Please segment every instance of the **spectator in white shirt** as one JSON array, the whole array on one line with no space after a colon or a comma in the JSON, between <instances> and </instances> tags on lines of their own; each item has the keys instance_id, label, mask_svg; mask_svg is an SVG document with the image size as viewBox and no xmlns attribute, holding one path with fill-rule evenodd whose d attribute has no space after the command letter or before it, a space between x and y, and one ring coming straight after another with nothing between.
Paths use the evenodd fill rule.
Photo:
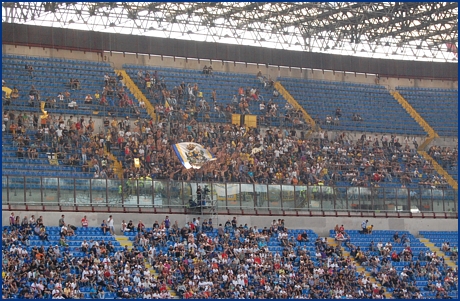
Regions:
<instances>
[{"instance_id":1,"label":"spectator in white shirt","mask_svg":"<svg viewBox=\"0 0 460 301\"><path fill-rule=\"evenodd\" d=\"M68 108L73 109L78 109L78 106L75 100L74 99L68 104Z\"/></svg>"},{"instance_id":2,"label":"spectator in white shirt","mask_svg":"<svg viewBox=\"0 0 460 301\"><path fill-rule=\"evenodd\" d=\"M114 236L114 223L112 215L110 215L107 221L107 225L112 236L113 234Z\"/></svg>"}]
</instances>

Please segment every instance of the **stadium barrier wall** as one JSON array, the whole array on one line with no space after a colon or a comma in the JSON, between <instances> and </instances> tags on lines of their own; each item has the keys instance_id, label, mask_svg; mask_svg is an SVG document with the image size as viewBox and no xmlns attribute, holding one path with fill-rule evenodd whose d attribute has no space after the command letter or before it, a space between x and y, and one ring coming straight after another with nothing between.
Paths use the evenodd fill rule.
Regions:
<instances>
[{"instance_id":1,"label":"stadium barrier wall","mask_svg":"<svg viewBox=\"0 0 460 301\"><path fill-rule=\"evenodd\" d=\"M225 224L226 221L236 216L239 224L251 226L257 226L258 228L269 227L273 219L284 219L287 229L311 229L321 236L329 236L329 230L333 229L336 224L344 226L346 230L354 229L359 231L361 223L364 219L368 219L370 224L374 225L374 230L404 230L408 231L417 237L419 231L458 231L458 220L435 219L405 218L387 218L345 217L290 217L273 215L269 217L263 216L244 216L236 215L219 215L217 219L217 223ZM82 225L80 222L85 214L89 222L89 226L97 227L112 214L114 219L116 234L120 234L120 225L123 219L127 222L131 219L136 226L140 219L149 228L155 221L162 222L167 214L172 222L178 221L178 225L182 227L188 222L201 215L187 214L189 215L169 214L111 213L73 212L45 211L20 211L14 210L15 215L21 217L35 215L35 219L42 215L46 226L57 226L62 213L65 215L65 221L78 227ZM9 216L11 211L2 211L2 225L7 225Z\"/></svg>"}]
</instances>

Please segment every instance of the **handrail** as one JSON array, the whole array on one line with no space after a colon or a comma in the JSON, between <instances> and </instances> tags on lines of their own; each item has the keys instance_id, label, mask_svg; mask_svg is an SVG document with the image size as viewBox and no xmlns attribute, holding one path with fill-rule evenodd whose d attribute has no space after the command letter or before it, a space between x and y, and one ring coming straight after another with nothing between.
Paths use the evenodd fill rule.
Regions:
<instances>
[{"instance_id":1,"label":"handrail","mask_svg":"<svg viewBox=\"0 0 460 301\"><path fill-rule=\"evenodd\" d=\"M431 137L439 137L439 136L435 131L418 113L407 101L399 92L393 90L390 93L401 105L410 115L425 131Z\"/></svg>"},{"instance_id":2,"label":"handrail","mask_svg":"<svg viewBox=\"0 0 460 301\"><path fill-rule=\"evenodd\" d=\"M349 213L355 214L390 215L412 214L429 215L442 213L450 217L456 215L458 200L456 190L449 188L438 188L360 187L252 184L236 183L222 183L190 182L163 180L76 179L72 178L11 176L4 175L2 179L4 196L2 200L4 206L41 207L62 210L81 209L96 210L125 210L164 211L173 210L179 213L187 213L190 196L193 196L198 185L208 185L210 189L210 199L215 201L219 213L238 211L255 212L259 214L316 214L329 215Z\"/></svg>"},{"instance_id":3,"label":"handrail","mask_svg":"<svg viewBox=\"0 0 460 301\"><path fill-rule=\"evenodd\" d=\"M125 70L115 70L115 71L117 75L121 75L123 78L124 82L130 91L136 98L138 101L141 100L144 102L148 113L152 118L155 122L156 120L156 115L154 107L152 105L148 99L137 86L130 77Z\"/></svg>"},{"instance_id":4,"label":"handrail","mask_svg":"<svg viewBox=\"0 0 460 301\"><path fill-rule=\"evenodd\" d=\"M449 184L449 185L453 187L454 190L458 190L458 184L449 173L442 168L435 159L430 156L426 151L418 151L418 153L422 155L425 159L431 163L433 167L440 175L444 177Z\"/></svg>"},{"instance_id":5,"label":"handrail","mask_svg":"<svg viewBox=\"0 0 460 301\"><path fill-rule=\"evenodd\" d=\"M296 109L301 111L306 122L310 124L312 128L316 128L315 127L316 124L314 120L306 111L292 96L284 87L280 82L275 82L274 86L277 91ZM318 130L320 130L319 127Z\"/></svg>"}]
</instances>

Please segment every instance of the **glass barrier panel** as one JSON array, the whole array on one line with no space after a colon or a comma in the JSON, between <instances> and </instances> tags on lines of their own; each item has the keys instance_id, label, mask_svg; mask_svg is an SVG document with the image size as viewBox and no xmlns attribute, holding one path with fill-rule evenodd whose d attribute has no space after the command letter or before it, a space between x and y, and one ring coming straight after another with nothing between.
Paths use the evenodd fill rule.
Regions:
<instances>
[{"instance_id":1,"label":"glass barrier panel","mask_svg":"<svg viewBox=\"0 0 460 301\"><path fill-rule=\"evenodd\" d=\"M93 206L107 206L107 184L106 179L91 179L91 199Z\"/></svg>"},{"instance_id":2,"label":"glass barrier panel","mask_svg":"<svg viewBox=\"0 0 460 301\"><path fill-rule=\"evenodd\" d=\"M206 206L208 206L210 205L212 200L211 189L212 183L210 182L198 182L198 184L201 188L202 194L202 204Z\"/></svg>"},{"instance_id":3,"label":"glass barrier panel","mask_svg":"<svg viewBox=\"0 0 460 301\"><path fill-rule=\"evenodd\" d=\"M8 185L9 187L9 192L10 204L24 204L25 200L24 199L24 195L25 181L24 177L10 176L9 177Z\"/></svg>"},{"instance_id":4,"label":"glass barrier panel","mask_svg":"<svg viewBox=\"0 0 460 301\"><path fill-rule=\"evenodd\" d=\"M409 203L409 190L406 188L398 188L397 191L397 204L396 211L403 212L410 212Z\"/></svg>"},{"instance_id":5,"label":"glass barrier panel","mask_svg":"<svg viewBox=\"0 0 460 301\"><path fill-rule=\"evenodd\" d=\"M319 191L321 194L321 209L324 210L334 210L335 194L334 187L330 186L319 186Z\"/></svg>"},{"instance_id":6,"label":"glass barrier panel","mask_svg":"<svg viewBox=\"0 0 460 301\"><path fill-rule=\"evenodd\" d=\"M284 196L283 199L283 208L287 209L288 210L295 209L293 210L304 209L308 206L308 187L304 185L299 185L301 186L295 186L294 191L294 205L291 207L287 207L285 203L284 202ZM284 192L284 186L283 188L283 194Z\"/></svg>"},{"instance_id":7,"label":"glass barrier panel","mask_svg":"<svg viewBox=\"0 0 460 301\"><path fill-rule=\"evenodd\" d=\"M220 208L226 208L227 204L226 191L226 184L220 183L213 183L212 186L212 192L213 200L216 200L217 202L217 207Z\"/></svg>"},{"instance_id":8,"label":"glass barrier panel","mask_svg":"<svg viewBox=\"0 0 460 301\"><path fill-rule=\"evenodd\" d=\"M417 213L422 212L457 212L457 203L458 197L456 191L452 189L428 188L374 187L337 187L317 185L307 186L222 183L190 182L183 182L164 180L126 180L122 181L109 179L77 179L71 178L2 176L3 203L18 204L47 205L76 206L100 206L159 207L182 207L189 204L189 200L198 202L196 192L199 184L206 204L216 204L220 208L236 209L269 208L273 210L333 210L378 211L393 211Z\"/></svg>"},{"instance_id":9,"label":"glass barrier panel","mask_svg":"<svg viewBox=\"0 0 460 301\"><path fill-rule=\"evenodd\" d=\"M235 209L240 208L240 184L232 183L228 183L226 184L227 190L227 208L230 209Z\"/></svg>"},{"instance_id":10,"label":"glass barrier panel","mask_svg":"<svg viewBox=\"0 0 460 301\"><path fill-rule=\"evenodd\" d=\"M335 210L341 211L342 210L350 210L350 209L347 197L347 188L345 187L336 187L335 190Z\"/></svg>"},{"instance_id":11,"label":"glass barrier panel","mask_svg":"<svg viewBox=\"0 0 460 301\"><path fill-rule=\"evenodd\" d=\"M75 179L76 195L76 199L75 201L77 206L91 206L93 205L91 197L92 197L92 189L90 189L91 182L91 179Z\"/></svg>"},{"instance_id":12,"label":"glass barrier panel","mask_svg":"<svg viewBox=\"0 0 460 301\"><path fill-rule=\"evenodd\" d=\"M155 180L153 181L154 191L153 206L156 208L161 208L168 205L169 203L169 196L171 193L169 186L169 184L167 180ZM174 191L173 194L177 196L177 191ZM179 188L180 183L174 188Z\"/></svg>"},{"instance_id":13,"label":"glass barrier panel","mask_svg":"<svg viewBox=\"0 0 460 301\"><path fill-rule=\"evenodd\" d=\"M281 190L282 188L281 195L281 201L282 199L281 205L284 210L289 210L293 208L295 208L295 200L296 196L295 192L297 187L293 185L282 185Z\"/></svg>"},{"instance_id":14,"label":"glass barrier panel","mask_svg":"<svg viewBox=\"0 0 460 301\"><path fill-rule=\"evenodd\" d=\"M385 190L387 188L378 187L374 187L372 188L371 189L371 194L372 210L376 212L386 211L387 209L386 205Z\"/></svg>"},{"instance_id":15,"label":"glass barrier panel","mask_svg":"<svg viewBox=\"0 0 460 301\"><path fill-rule=\"evenodd\" d=\"M371 193L369 197L370 207L369 205L369 210L372 211L377 212L375 211L380 211L382 207L382 201L379 195L380 188L378 187L369 187Z\"/></svg>"},{"instance_id":16,"label":"glass barrier panel","mask_svg":"<svg viewBox=\"0 0 460 301\"><path fill-rule=\"evenodd\" d=\"M42 178L43 200L44 205L59 205L58 185L58 178L53 178L45 177L47 178Z\"/></svg>"},{"instance_id":17,"label":"glass barrier panel","mask_svg":"<svg viewBox=\"0 0 460 301\"><path fill-rule=\"evenodd\" d=\"M74 190L75 186L74 187L76 178L59 178L59 188L60 186L59 195L59 202L61 206L74 206L75 204Z\"/></svg>"},{"instance_id":18,"label":"glass barrier panel","mask_svg":"<svg viewBox=\"0 0 460 301\"><path fill-rule=\"evenodd\" d=\"M435 212L444 212L444 206L445 194L443 189L433 188L434 189L429 189L429 193L431 194L432 202L432 211Z\"/></svg>"},{"instance_id":19,"label":"glass barrier panel","mask_svg":"<svg viewBox=\"0 0 460 301\"><path fill-rule=\"evenodd\" d=\"M154 195L152 193L153 180L138 179L135 183L136 185L136 204L138 201L139 207L143 207L152 208L153 204Z\"/></svg>"},{"instance_id":20,"label":"glass barrier panel","mask_svg":"<svg viewBox=\"0 0 460 301\"><path fill-rule=\"evenodd\" d=\"M8 197L9 191L8 180L9 180L7 176L2 176L2 204L7 204L9 199Z\"/></svg>"},{"instance_id":21,"label":"glass barrier panel","mask_svg":"<svg viewBox=\"0 0 460 301\"><path fill-rule=\"evenodd\" d=\"M28 205L40 205L41 203L40 178L38 177L27 177L25 178L26 186L26 201Z\"/></svg>"},{"instance_id":22,"label":"glass barrier panel","mask_svg":"<svg viewBox=\"0 0 460 301\"><path fill-rule=\"evenodd\" d=\"M431 191L433 198L433 206L434 212L443 212L447 211L447 209L446 205L449 201L449 199L452 199L446 189L439 188L435 188L431 190Z\"/></svg>"},{"instance_id":23,"label":"glass barrier panel","mask_svg":"<svg viewBox=\"0 0 460 301\"><path fill-rule=\"evenodd\" d=\"M433 204L433 195L431 189L432 188L422 188L420 189L421 195L420 193L421 205L421 211L430 212L434 211Z\"/></svg>"},{"instance_id":24,"label":"glass barrier panel","mask_svg":"<svg viewBox=\"0 0 460 301\"><path fill-rule=\"evenodd\" d=\"M124 190L123 183L124 182L117 179L107 179L107 188L108 206L115 207L121 207L123 202L122 198L123 196Z\"/></svg>"},{"instance_id":25,"label":"glass barrier panel","mask_svg":"<svg viewBox=\"0 0 460 301\"><path fill-rule=\"evenodd\" d=\"M256 197L255 203L257 208L266 208L268 205L268 186L264 184L256 184L254 185L255 189Z\"/></svg>"},{"instance_id":26,"label":"glass barrier panel","mask_svg":"<svg viewBox=\"0 0 460 301\"><path fill-rule=\"evenodd\" d=\"M388 187L384 187L386 188L383 188L383 196L384 200L382 209L380 210L385 211L395 211L396 209L396 197L397 193L395 188Z\"/></svg>"},{"instance_id":27,"label":"glass barrier panel","mask_svg":"<svg viewBox=\"0 0 460 301\"><path fill-rule=\"evenodd\" d=\"M421 206L420 189L418 188L410 188L408 194L409 192L409 197L410 207L409 209L411 213L420 213L422 205Z\"/></svg>"},{"instance_id":28,"label":"glass barrier panel","mask_svg":"<svg viewBox=\"0 0 460 301\"><path fill-rule=\"evenodd\" d=\"M269 205L269 209L274 210L281 209L281 185L268 185L268 191Z\"/></svg>"},{"instance_id":29,"label":"glass barrier panel","mask_svg":"<svg viewBox=\"0 0 460 301\"><path fill-rule=\"evenodd\" d=\"M255 196L254 185L252 184L241 184L240 187L241 191L240 192L241 208L244 209L254 209L255 205Z\"/></svg>"},{"instance_id":30,"label":"glass barrier panel","mask_svg":"<svg viewBox=\"0 0 460 301\"><path fill-rule=\"evenodd\" d=\"M126 207L138 207L139 203L139 193L138 188L139 185L138 180L133 178L134 179L127 179L125 182L126 194L124 195L123 202L123 206Z\"/></svg>"},{"instance_id":31,"label":"glass barrier panel","mask_svg":"<svg viewBox=\"0 0 460 301\"><path fill-rule=\"evenodd\" d=\"M181 201L177 205L185 206L189 206L190 200L194 201L193 200L193 196L194 192L192 191L192 187L191 183L187 182L180 182L181 184L180 189L181 189L180 193Z\"/></svg>"},{"instance_id":32,"label":"glass barrier panel","mask_svg":"<svg viewBox=\"0 0 460 301\"><path fill-rule=\"evenodd\" d=\"M301 199L298 205L297 204L298 208L306 210L310 210L311 207L317 203L313 204L312 202L318 202L314 200L313 187L314 186L308 185L310 186L305 186L305 191L301 192Z\"/></svg>"},{"instance_id":33,"label":"glass barrier panel","mask_svg":"<svg viewBox=\"0 0 460 301\"><path fill-rule=\"evenodd\" d=\"M322 206L322 201L323 195L322 191L321 186L313 185L312 186L308 186L308 196L307 194L308 203L306 209L311 210L321 210Z\"/></svg>"},{"instance_id":34,"label":"glass barrier panel","mask_svg":"<svg viewBox=\"0 0 460 301\"><path fill-rule=\"evenodd\" d=\"M457 193L452 189L446 189L444 192L445 211L448 212L457 212Z\"/></svg>"},{"instance_id":35,"label":"glass barrier panel","mask_svg":"<svg viewBox=\"0 0 460 301\"><path fill-rule=\"evenodd\" d=\"M167 182L169 186L169 198L166 199L164 204L162 204L162 206L175 208L184 206L184 204L182 201L183 198L182 193L182 186L183 188L182 182L176 181L171 181ZM211 188L208 189L211 190ZM210 196L210 191L209 194Z\"/></svg>"}]
</instances>

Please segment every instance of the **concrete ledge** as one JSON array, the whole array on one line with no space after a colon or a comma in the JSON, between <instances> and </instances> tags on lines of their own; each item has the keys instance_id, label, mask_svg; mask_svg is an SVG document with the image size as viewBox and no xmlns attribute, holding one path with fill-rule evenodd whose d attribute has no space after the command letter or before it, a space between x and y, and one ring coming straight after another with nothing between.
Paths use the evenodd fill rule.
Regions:
<instances>
[{"instance_id":1,"label":"concrete ledge","mask_svg":"<svg viewBox=\"0 0 460 301\"><path fill-rule=\"evenodd\" d=\"M347 212L330 212L334 216L285 216L272 214L270 210L257 210L258 215L248 214L242 215L240 210L233 210L228 214L218 214L216 224L223 223L236 216L239 224L246 224L260 228L269 227L273 219L284 219L287 229L311 229L321 236L329 236L329 230L333 229L336 224L344 225L345 229L360 229L361 222L365 219L369 219L369 224L373 224L375 230L407 230L417 237L419 231L427 230L434 231L458 231L458 218L433 218L432 213L429 219L426 213L422 216L414 215L410 218L399 218L397 213L386 216L372 217L361 216L359 212L349 216ZM151 213L153 212L139 213L139 208L111 208L110 212L92 212L90 208L86 207L86 211L75 212L59 210L59 207L46 207L47 211L43 211L39 206L29 207L27 212L23 206L3 206L2 219L2 224L7 225L11 210L20 218L34 214L36 218L42 215L47 226L57 226L61 214L65 214L65 221L78 227L82 217L86 215L90 226L99 226L103 219L107 219L109 215L113 215L116 230L119 230L121 221L132 220L135 224L141 219L149 228L156 221L162 221L168 214L172 222L177 220L180 226L201 215L197 214ZM202 218L210 218L206 214ZM304 211L300 214L308 213Z\"/></svg>"}]
</instances>

